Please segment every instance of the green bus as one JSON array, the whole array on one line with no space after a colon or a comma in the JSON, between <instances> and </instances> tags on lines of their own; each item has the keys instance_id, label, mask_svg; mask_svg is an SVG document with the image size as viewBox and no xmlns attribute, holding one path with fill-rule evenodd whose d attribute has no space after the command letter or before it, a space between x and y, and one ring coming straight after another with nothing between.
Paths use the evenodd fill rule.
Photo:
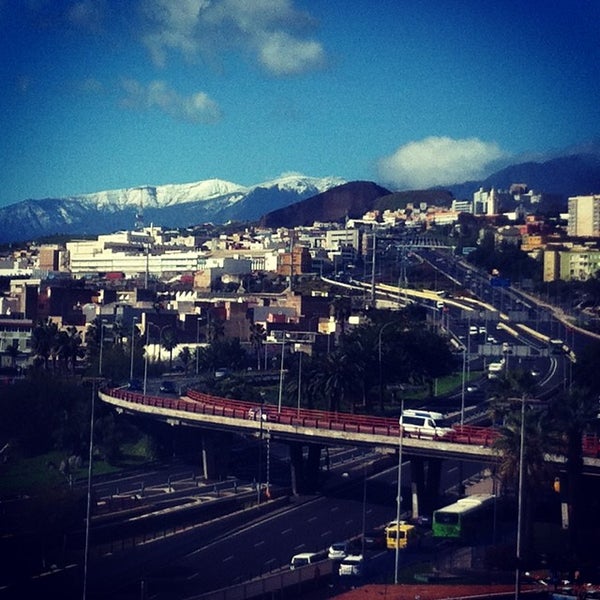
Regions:
<instances>
[{"instance_id":1,"label":"green bus","mask_svg":"<svg viewBox=\"0 0 600 600\"><path fill-rule=\"evenodd\" d=\"M485 533L485 527L492 524L495 496L491 494L475 494L466 497L433 512L432 533L434 537L461 540L467 540Z\"/></svg>"}]
</instances>

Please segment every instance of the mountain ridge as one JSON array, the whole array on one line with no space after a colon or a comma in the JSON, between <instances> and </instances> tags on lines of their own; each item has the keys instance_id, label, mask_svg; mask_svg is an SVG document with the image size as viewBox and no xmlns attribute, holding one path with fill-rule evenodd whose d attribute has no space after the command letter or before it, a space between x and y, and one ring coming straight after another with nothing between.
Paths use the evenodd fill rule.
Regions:
<instances>
[{"instance_id":1,"label":"mountain ridge","mask_svg":"<svg viewBox=\"0 0 600 600\"><path fill-rule=\"evenodd\" d=\"M246 186L216 178L181 184L147 185L58 198L30 199L0 208L0 243L27 241L52 235L95 235L133 228L143 218L145 224L155 223L167 227L186 227L209 222L219 224L235 221L259 222L273 226L311 225L315 221L339 220L360 217L369 210L392 208L402 199L412 196L411 201L432 197L447 206L453 198L470 198L480 188L508 189L512 183L524 183L530 189L547 194L561 195L566 210L566 196L600 193L600 156L592 152L559 157L543 162L530 161L508 166L479 181L471 181L423 190L390 190L376 183L367 181L349 181L335 176L318 178L291 173L253 186Z\"/></svg>"}]
</instances>

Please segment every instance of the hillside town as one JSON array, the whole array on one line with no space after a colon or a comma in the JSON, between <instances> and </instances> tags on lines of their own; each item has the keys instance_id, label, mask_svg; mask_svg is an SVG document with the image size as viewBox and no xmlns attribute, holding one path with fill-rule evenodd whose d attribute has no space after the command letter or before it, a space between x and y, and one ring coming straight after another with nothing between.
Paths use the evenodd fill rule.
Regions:
<instances>
[{"instance_id":1,"label":"hillside town","mask_svg":"<svg viewBox=\"0 0 600 600\"><path fill-rule=\"evenodd\" d=\"M338 281L353 277L369 281L381 264L395 262L396 274L388 275L396 282L406 282L406 263L411 245L421 240L444 247L464 261L488 239L493 239L494 248L513 247L535 260L538 273L524 275L518 285L532 288L534 280L542 283L584 281L595 278L600 267L600 194L569 197L567 212L549 217L536 211L545 195L529 190L526 184L515 184L507 191L479 189L469 201L454 200L451 207L440 207L422 202L408 203L402 209L368 212L359 219L347 219L342 223L314 222L313 226L271 229L247 224L218 227L211 224L169 231L158 225L136 222L137 227L87 239L71 239L63 243L31 243L24 247L4 249L0 263L0 361L7 373L27 366L35 359L31 336L36 324L50 321L60 329L71 328L79 335L84 346L89 324L99 320L130 330L135 327L150 343L155 334L148 332L147 322L161 329L169 327L175 342L175 357L184 346L194 348L208 339L207 322L221 322L224 335L250 345L253 324L263 327L268 339L272 331L285 329L329 335L338 333L356 317L351 310L341 315L332 309L332 301L339 292L321 280ZM595 306L585 307L592 317L597 317Z\"/></svg>"}]
</instances>

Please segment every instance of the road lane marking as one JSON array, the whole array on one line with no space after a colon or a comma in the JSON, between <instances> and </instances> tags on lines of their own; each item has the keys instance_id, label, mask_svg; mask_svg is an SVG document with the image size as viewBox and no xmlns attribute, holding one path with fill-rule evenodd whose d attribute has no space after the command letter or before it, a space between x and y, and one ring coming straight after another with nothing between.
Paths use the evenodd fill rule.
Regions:
<instances>
[{"instance_id":1,"label":"road lane marking","mask_svg":"<svg viewBox=\"0 0 600 600\"><path fill-rule=\"evenodd\" d=\"M330 530L327 531L321 534L321 537L326 537L332 534L332 531Z\"/></svg>"},{"instance_id":2,"label":"road lane marking","mask_svg":"<svg viewBox=\"0 0 600 600\"><path fill-rule=\"evenodd\" d=\"M254 547L258 547L264 544L265 543L264 540L262 540L254 544Z\"/></svg>"},{"instance_id":3,"label":"road lane marking","mask_svg":"<svg viewBox=\"0 0 600 600\"><path fill-rule=\"evenodd\" d=\"M235 555L231 555L229 556L225 558L224 558L222 562L226 562L232 560L233 560L234 556Z\"/></svg>"},{"instance_id":4,"label":"road lane marking","mask_svg":"<svg viewBox=\"0 0 600 600\"><path fill-rule=\"evenodd\" d=\"M284 534L291 533L293 529L289 528L287 529L286 529L282 531L281 532L282 536Z\"/></svg>"}]
</instances>

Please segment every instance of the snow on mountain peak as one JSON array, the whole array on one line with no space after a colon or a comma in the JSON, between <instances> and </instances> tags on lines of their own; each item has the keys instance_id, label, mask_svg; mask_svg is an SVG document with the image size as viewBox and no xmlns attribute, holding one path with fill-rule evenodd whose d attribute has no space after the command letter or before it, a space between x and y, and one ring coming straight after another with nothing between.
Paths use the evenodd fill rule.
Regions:
<instances>
[{"instance_id":1,"label":"snow on mountain peak","mask_svg":"<svg viewBox=\"0 0 600 600\"><path fill-rule=\"evenodd\" d=\"M234 203L240 200L252 190L258 188L277 188L281 190L302 193L309 191L319 193L347 182L341 178L335 177L317 178L294 173L286 173L273 180L248 187L216 178L182 184L148 185L129 188L104 191L82 195L69 197L70 200L75 200L88 204L94 204L97 208L112 211L121 210L127 208L160 208L193 202L227 198L230 203Z\"/></svg>"},{"instance_id":2,"label":"snow on mountain peak","mask_svg":"<svg viewBox=\"0 0 600 600\"><path fill-rule=\"evenodd\" d=\"M319 193L348 182L340 177L327 177L321 178L306 176L299 173L285 173L273 180L259 184L252 187L262 187L264 188L277 187L282 190L287 190L299 192L309 189L317 190Z\"/></svg>"}]
</instances>

